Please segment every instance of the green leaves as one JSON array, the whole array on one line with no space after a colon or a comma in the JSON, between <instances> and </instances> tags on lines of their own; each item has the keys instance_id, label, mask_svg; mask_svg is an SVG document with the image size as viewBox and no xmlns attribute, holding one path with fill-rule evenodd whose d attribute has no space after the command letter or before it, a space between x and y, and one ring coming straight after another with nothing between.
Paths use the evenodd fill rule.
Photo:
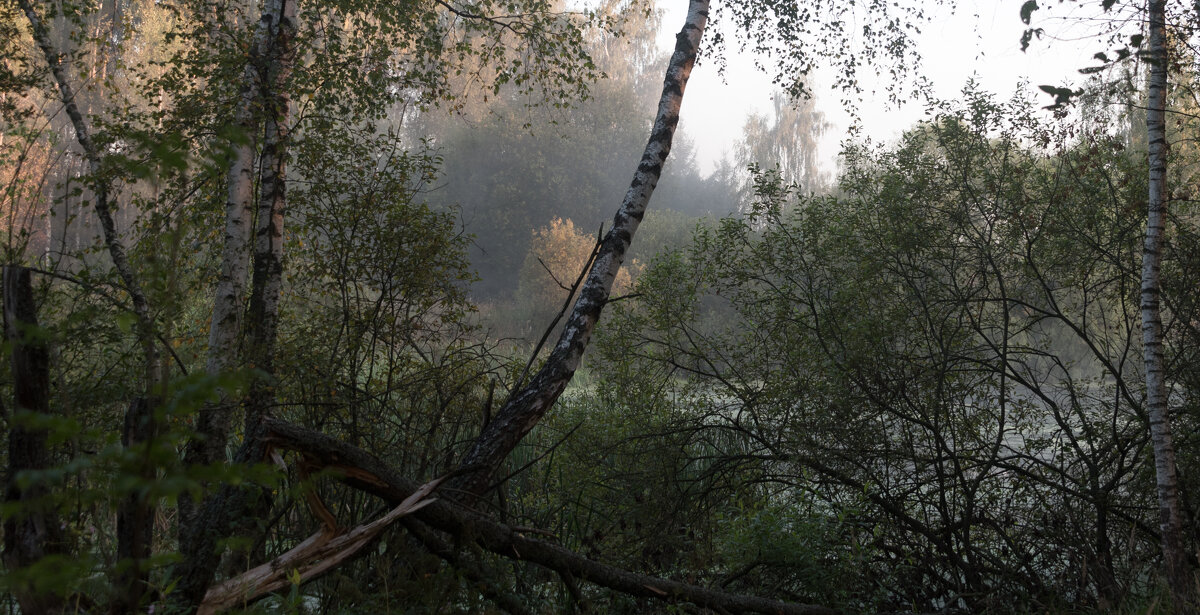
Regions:
<instances>
[{"instance_id":1,"label":"green leaves","mask_svg":"<svg viewBox=\"0 0 1200 615\"><path fill-rule=\"evenodd\" d=\"M1022 52L1026 51L1035 35L1040 39L1044 33L1043 28L1035 28L1033 29L1028 29L1024 31L1020 40L1020 47Z\"/></svg>"}]
</instances>

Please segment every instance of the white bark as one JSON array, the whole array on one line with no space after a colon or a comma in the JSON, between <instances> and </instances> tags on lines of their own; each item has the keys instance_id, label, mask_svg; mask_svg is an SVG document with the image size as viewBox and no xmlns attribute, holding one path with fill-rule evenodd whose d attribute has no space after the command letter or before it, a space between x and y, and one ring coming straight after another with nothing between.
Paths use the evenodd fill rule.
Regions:
<instances>
[{"instance_id":1,"label":"white bark","mask_svg":"<svg viewBox=\"0 0 1200 615\"><path fill-rule=\"evenodd\" d=\"M677 35L677 44L669 63L652 132L630 186L594 261L571 315L546 363L528 385L513 394L476 440L463 462L463 467L474 469L455 484L457 488L477 494L487 489L491 475L517 443L529 432L562 393L578 367L595 326L610 295L613 283L659 179L671 147L683 96L707 22L709 7L709 0L691 0L684 27Z\"/></svg>"},{"instance_id":2,"label":"white bark","mask_svg":"<svg viewBox=\"0 0 1200 615\"><path fill-rule=\"evenodd\" d=\"M280 39L281 29L290 29L294 20L295 1L271 0L265 5L255 33L252 54L243 74L244 81L235 114L235 124L243 141L235 145L227 174L226 219L220 273L214 298L205 370L211 375L220 375L238 366L239 347L246 301L246 284L250 276L251 230L255 205L254 178L257 139L264 124L268 127L280 124L272 115L280 111L274 104L261 104L277 89L272 81L274 76L287 73L291 67L279 67L291 59L283 50L287 42ZM201 408L196 429L201 438L191 462L211 464L222 461L231 426L232 403L223 397L220 402ZM269 138L278 135L276 131L268 136L267 148L279 141ZM255 111L260 106L267 109L267 119ZM265 196L268 172L265 167L263 191ZM271 166L269 152L265 151L267 167ZM287 114L286 98L281 112Z\"/></svg>"},{"instance_id":3,"label":"white bark","mask_svg":"<svg viewBox=\"0 0 1200 615\"><path fill-rule=\"evenodd\" d=\"M1168 147L1165 126L1165 103L1167 84L1167 58L1165 24L1165 0L1150 0L1148 4L1150 77L1148 91L1147 128L1149 151L1149 185L1147 225L1143 251L1141 299L1141 310L1147 405L1155 464L1156 484L1159 504L1163 554L1167 579L1172 593L1181 608L1191 592L1191 585L1182 538L1183 523L1180 502L1175 455L1169 418L1167 388L1164 378L1162 324L1160 309L1161 282L1160 273L1166 214L1165 183Z\"/></svg>"},{"instance_id":4,"label":"white bark","mask_svg":"<svg viewBox=\"0 0 1200 615\"><path fill-rule=\"evenodd\" d=\"M295 32L296 0L266 0L252 49L238 115L247 135L263 132L261 191L258 201L259 217L253 276L254 285L247 324L249 342L242 357L254 367L270 371L282 269L282 225L288 100L283 87L292 63L291 42ZM254 146L250 146L231 161L222 275L215 300L208 359L209 372L215 375L236 366L243 326L241 314L250 257L250 229L254 204L253 189ZM235 489L210 496L196 509L187 501L181 501L181 549L185 560L178 569L178 595L185 604L199 604L218 564L214 545L255 506L248 494ZM187 458L188 464L212 464L225 461L225 448L229 439L234 401L223 397L218 403L202 406ZM241 459L260 459L263 451L254 425L269 404L271 392L264 382L254 382L247 401L247 431Z\"/></svg>"}]
</instances>

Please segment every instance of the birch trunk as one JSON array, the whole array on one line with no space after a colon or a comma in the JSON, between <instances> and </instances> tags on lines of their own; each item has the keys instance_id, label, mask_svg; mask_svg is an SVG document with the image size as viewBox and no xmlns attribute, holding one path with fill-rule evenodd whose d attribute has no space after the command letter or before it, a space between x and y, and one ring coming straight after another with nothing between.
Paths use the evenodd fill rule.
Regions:
<instances>
[{"instance_id":1,"label":"birch trunk","mask_svg":"<svg viewBox=\"0 0 1200 615\"><path fill-rule=\"evenodd\" d=\"M270 0L270 10L280 16L264 77L263 106L268 111L264 121L264 138L254 257L253 283L248 316L248 347L246 356L249 363L269 376L273 374L274 353L278 327L278 309L282 291L284 210L286 202L286 174L288 151L289 98L285 86L292 69L291 41L295 32L295 0ZM256 378L247 407L246 420L246 434L252 434L261 416L268 411L272 396L270 383Z\"/></svg>"},{"instance_id":2,"label":"birch trunk","mask_svg":"<svg viewBox=\"0 0 1200 615\"><path fill-rule=\"evenodd\" d=\"M1175 455L1168 413L1168 395L1164 375L1162 324L1160 309L1160 271L1166 217L1165 182L1168 149L1165 126L1165 103L1167 84L1167 58L1165 24L1165 0L1148 0L1150 73L1148 91L1147 128L1149 152L1149 179L1148 214L1142 264L1141 308L1144 363L1150 432L1154 455L1164 561L1168 585L1179 608L1183 608L1191 594L1191 582L1183 542L1181 509Z\"/></svg>"},{"instance_id":3,"label":"birch trunk","mask_svg":"<svg viewBox=\"0 0 1200 615\"><path fill-rule=\"evenodd\" d=\"M263 130L263 147L254 256L253 286L245 328L248 338L244 356L247 365L269 373L272 369L282 277L282 239L289 100L283 87L292 67L291 42L295 32L295 0L267 0L259 23L254 51L245 75L248 83L241 102L247 134ZM230 168L225 248L210 337L209 370L213 375L231 369L238 354L237 342L243 330L240 314L250 256L249 234L253 211L253 150L252 146L233 160ZM258 499L244 487L224 487L186 515L181 533L183 560L176 572L179 578L178 595L185 608L192 609L201 602L219 563L218 541L229 536L234 526L252 517ZM225 399L202 410L196 435L199 442L189 452L198 463L221 463L230 433L233 401ZM257 424L274 396L268 382L256 379L245 402L247 432L237 461L257 462L264 457Z\"/></svg>"},{"instance_id":4,"label":"birch trunk","mask_svg":"<svg viewBox=\"0 0 1200 615\"><path fill-rule=\"evenodd\" d=\"M262 102L265 89L264 73L268 71L275 44L274 32L283 17L282 8L277 0L265 6L254 37L253 54L244 71L240 99L235 111L235 126L242 140L234 148L227 175L225 230L220 272L214 297L205 370L213 377L237 368L246 294L246 282L250 275L250 254L254 207L254 177L256 150L261 116L255 113L256 107ZM234 402L222 396L218 403L204 406L199 413L196 426L197 436L189 453L189 463L210 464L224 461Z\"/></svg>"},{"instance_id":5,"label":"birch trunk","mask_svg":"<svg viewBox=\"0 0 1200 615\"><path fill-rule=\"evenodd\" d=\"M127 433L123 445L130 446L141 444L140 437L152 437L156 431L155 408L165 389L165 381L160 375L155 323L145 294L136 273L129 261L110 208L109 198L112 182L103 174L102 155L92 138L91 131L77 103L76 94L67 77L66 64L51 41L49 32L29 0L18 0L18 4L28 19L34 39L47 61L78 143L88 164L94 208L100 221L104 240L114 266L131 300L136 322L136 332L144 357L144 397L130 406L125 419L126 424L140 424L139 429ZM143 564L151 555L151 542L146 540L154 515L154 506L141 495L128 497L119 504L117 513L119 530L117 551L129 571L118 572L114 583L121 588L121 599L114 601L114 608L131 605L136 606L148 585L148 571ZM153 475L153 469L143 468L143 477Z\"/></svg>"},{"instance_id":6,"label":"birch trunk","mask_svg":"<svg viewBox=\"0 0 1200 615\"><path fill-rule=\"evenodd\" d=\"M546 363L526 386L513 394L493 419L483 429L462 463L462 468L471 470L454 484L457 489L478 495L487 490L493 473L517 444L533 427L557 400L577 369L594 328L609 297L613 283L659 179L671 147L683 96L707 21L709 0L691 0L684 27L677 35L677 43L669 63L652 132L630 186L596 257L568 321Z\"/></svg>"}]
</instances>

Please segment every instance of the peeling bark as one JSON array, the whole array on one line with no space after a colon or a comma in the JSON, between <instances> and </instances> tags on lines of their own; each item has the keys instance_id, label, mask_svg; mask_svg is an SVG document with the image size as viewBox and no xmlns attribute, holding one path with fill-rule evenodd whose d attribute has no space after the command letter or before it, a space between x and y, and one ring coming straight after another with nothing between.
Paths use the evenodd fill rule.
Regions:
<instances>
[{"instance_id":1,"label":"peeling bark","mask_svg":"<svg viewBox=\"0 0 1200 615\"><path fill-rule=\"evenodd\" d=\"M390 511L376 520L346 531L324 525L319 531L289 551L265 563L209 589L197 611L197 615L209 615L255 599L293 584L293 573L303 583L319 577L351 558L368 545L385 529L404 516L411 514L436 501L428 496L442 483L440 479L422 485Z\"/></svg>"},{"instance_id":2,"label":"peeling bark","mask_svg":"<svg viewBox=\"0 0 1200 615\"><path fill-rule=\"evenodd\" d=\"M527 385L513 394L492 420L484 428L463 460L462 468L471 470L454 483L457 489L477 495L481 494L489 488L492 475L511 451L551 407L566 387L578 367L595 326L610 296L613 283L659 179L671 147L683 96L707 22L709 7L709 0L691 0L684 27L677 35L677 44L669 62L652 132L627 193L599 250L570 317L545 364Z\"/></svg>"},{"instance_id":3,"label":"peeling bark","mask_svg":"<svg viewBox=\"0 0 1200 615\"><path fill-rule=\"evenodd\" d=\"M10 425L8 436L8 466L5 478L4 502L15 509L3 519L4 545L3 562L9 572L32 566L46 556L66 554L66 546L60 531L61 523L49 500L50 492L38 479L23 488L18 476L25 472L45 471L52 466L46 442L47 430L29 427L18 417L49 413L50 386L49 381L49 354L44 342L38 337L36 312L29 269L10 265L3 269L3 302L5 338L11 345L11 366L14 385L16 413L7 417ZM11 588L23 613L34 615L62 611L63 597L15 583Z\"/></svg>"},{"instance_id":4,"label":"peeling bark","mask_svg":"<svg viewBox=\"0 0 1200 615\"><path fill-rule=\"evenodd\" d=\"M1149 0L1148 5L1149 44L1147 60L1151 67L1148 88L1147 129L1149 152L1149 186L1147 223L1142 260L1141 313L1147 404L1154 457L1163 553L1167 582L1180 609L1190 600L1193 590L1183 539L1183 522L1172 433L1168 412L1168 395L1164 375L1162 322L1160 308L1161 283L1160 276L1167 207L1165 191L1168 145L1166 140L1165 117L1168 59L1166 44L1165 0Z\"/></svg>"}]
</instances>

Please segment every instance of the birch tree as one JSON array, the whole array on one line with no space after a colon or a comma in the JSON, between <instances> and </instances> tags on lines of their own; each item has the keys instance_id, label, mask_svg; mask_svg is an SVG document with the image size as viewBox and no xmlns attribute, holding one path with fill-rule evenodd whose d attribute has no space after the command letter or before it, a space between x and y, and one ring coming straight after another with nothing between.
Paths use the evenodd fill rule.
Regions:
<instances>
[{"instance_id":1,"label":"birch tree","mask_svg":"<svg viewBox=\"0 0 1200 615\"><path fill-rule=\"evenodd\" d=\"M1132 57L1131 48L1143 47L1140 56L1147 64L1145 127L1147 139L1148 183L1146 222L1141 265L1140 312L1146 409L1154 461L1154 469L1158 501L1165 579L1178 609L1190 608L1195 592L1195 576L1189 565L1184 533L1185 522L1179 484L1179 474L1169 406L1170 397L1164 358L1163 295L1161 274L1168 217L1169 188L1167 184L1168 159L1170 150L1166 120L1172 63L1168 26L1174 27L1171 35L1183 40L1195 33L1195 28L1187 24L1200 15L1200 5L1178 9L1174 24L1168 23L1168 1L1148 0L1144 6L1126 3L1137 16L1136 23L1144 24L1144 31L1129 37L1131 43L1118 51L1114 59L1101 52L1094 56L1104 65L1082 69L1084 73L1097 72ZM1042 90L1056 97L1054 107L1062 107L1079 93L1068 88L1041 86ZM1032 12L1040 7L1032 0L1027 0L1022 6L1021 17L1025 24L1030 25ZM1026 31L1022 40L1023 49L1042 29L1032 28ZM1107 13L1120 3L1115 0L1105 0L1101 7Z\"/></svg>"},{"instance_id":2,"label":"birch tree","mask_svg":"<svg viewBox=\"0 0 1200 615\"><path fill-rule=\"evenodd\" d=\"M34 40L48 67L79 146L87 163L94 210L100 223L104 243L112 263L131 301L137 335L142 351L144 386L142 397L132 401L124 419L125 429L122 442L126 448L138 445L153 437L155 430L155 409L165 392L165 374L160 371L158 330L142 282L128 256L128 252L113 215L113 181L104 164L104 155L94 138L92 126L80 107L75 86L69 76L70 62L55 45L43 17L29 0L19 0L18 4L28 21ZM130 570L120 573L117 582L124 586L123 598L127 606L137 605L145 590L147 573L142 564L151 554L150 526L153 515L153 505L134 493L118 506L118 553L129 559Z\"/></svg>"},{"instance_id":3,"label":"birch tree","mask_svg":"<svg viewBox=\"0 0 1200 615\"><path fill-rule=\"evenodd\" d=\"M221 257L221 266L212 306L206 367L209 374L215 376L226 373L238 365L241 353L237 343L241 334L250 261L250 243L254 218L254 171L257 159L256 145L263 125L271 127L266 149L272 155L264 157L262 192L259 202L266 205L267 221L272 221L276 200L282 208L283 179L279 174L288 154L279 137L286 132L288 99L281 90L292 60L287 44L295 27L295 0L277 0L266 4L257 24L251 54L243 71L239 97L234 112L234 124L238 134L232 148L226 179L225 223ZM197 419L197 435L189 455L190 463L212 464L224 459L231 418L230 399L203 408Z\"/></svg>"},{"instance_id":4,"label":"birch tree","mask_svg":"<svg viewBox=\"0 0 1200 615\"><path fill-rule=\"evenodd\" d=\"M524 388L513 393L494 418L484 428L462 461L465 475L455 481L456 487L477 495L487 492L493 474L504 459L550 408L565 389L578 367L596 324L606 303L632 240L643 217L668 157L678 123L682 100L708 19L709 5L708 0L690 0L685 26L676 37L676 46L669 62L651 134L628 190L608 232L603 239L565 327L545 364Z\"/></svg>"},{"instance_id":5,"label":"birch tree","mask_svg":"<svg viewBox=\"0 0 1200 615\"><path fill-rule=\"evenodd\" d=\"M1146 58L1150 68L1147 89L1146 125L1148 140L1149 174L1148 211L1141 272L1141 314L1147 412L1153 449L1161 528L1163 554L1167 582L1179 609L1191 600L1193 592L1193 576L1189 570L1183 538L1183 519L1180 500L1175 452L1168 408L1168 389L1165 380L1162 319L1160 302L1162 285L1160 277L1166 221L1166 180L1168 148L1165 119L1169 61L1166 38L1166 0L1149 0L1147 6L1148 46Z\"/></svg>"}]
</instances>

